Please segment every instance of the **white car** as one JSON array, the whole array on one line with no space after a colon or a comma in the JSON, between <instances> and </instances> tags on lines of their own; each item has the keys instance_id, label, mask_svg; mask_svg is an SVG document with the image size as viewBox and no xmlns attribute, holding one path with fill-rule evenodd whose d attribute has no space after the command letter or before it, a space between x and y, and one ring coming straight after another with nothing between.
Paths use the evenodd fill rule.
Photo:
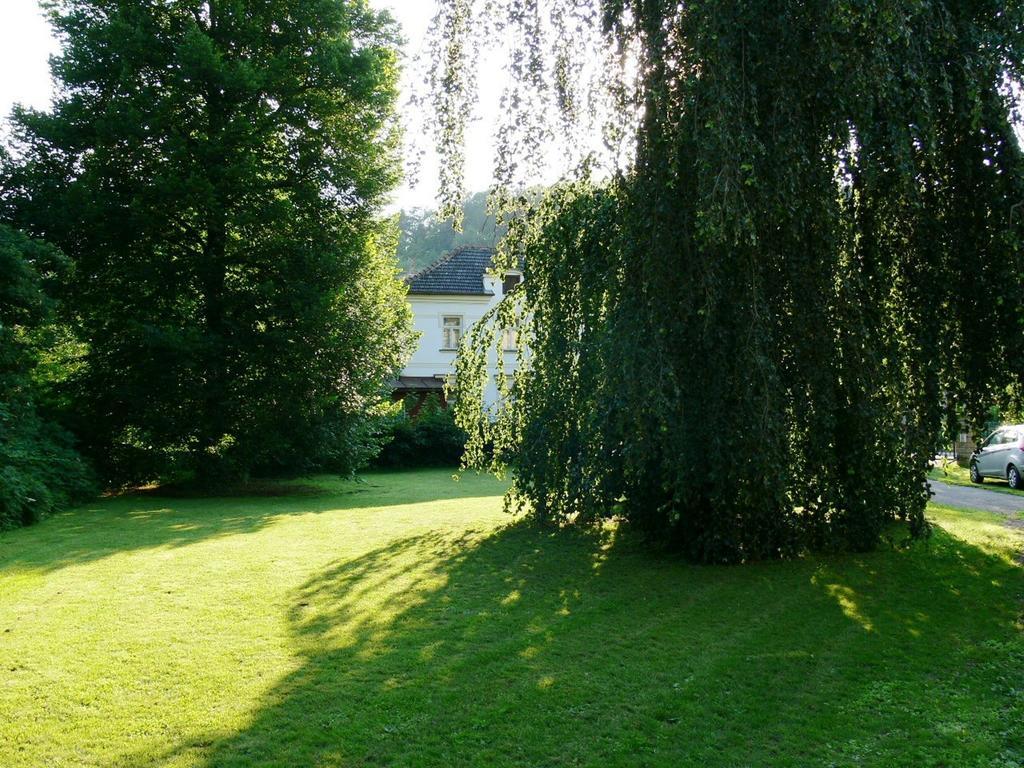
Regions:
<instances>
[{"instance_id":1,"label":"white car","mask_svg":"<svg viewBox=\"0 0 1024 768\"><path fill-rule=\"evenodd\" d=\"M1024 425L1002 426L986 438L981 445L972 455L970 465L970 476L973 483L983 483L986 477L991 478L1006 479L1011 489L1024 490Z\"/></svg>"}]
</instances>

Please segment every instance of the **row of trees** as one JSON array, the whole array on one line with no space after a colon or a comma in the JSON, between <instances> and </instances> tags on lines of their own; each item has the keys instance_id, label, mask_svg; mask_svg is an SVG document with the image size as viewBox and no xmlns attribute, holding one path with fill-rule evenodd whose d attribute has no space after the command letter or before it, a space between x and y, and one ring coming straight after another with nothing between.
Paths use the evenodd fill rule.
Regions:
<instances>
[{"instance_id":1,"label":"row of trees","mask_svg":"<svg viewBox=\"0 0 1024 768\"><path fill-rule=\"evenodd\" d=\"M804 2L800 0L708 0L698 3L627 0L452 0L436 25L434 82L461 86L437 125L453 153L471 109L477 40L509 39L514 83L508 134L544 135L536 114L556 115L551 135L605 117L613 127L637 124L635 152L606 182L563 184L513 223L506 264L525 254L528 278L517 302L501 307L490 330L478 332L459 370L459 420L471 435L470 462L515 474L512 499L550 521L585 523L620 515L657 541L702 561L733 562L792 554L807 548L872 548L894 521L904 521L915 536L926 533L924 473L948 418L965 413L979 426L989 403L1020 404L1024 395L1024 158L1014 130L1015 96L1024 77L1024 6L986 0ZM530 353L522 376L506 385L506 406L496 421L480 417L486 354L500 328L516 324ZM594 70L595 48L620 66ZM533 145L505 146L516 159Z\"/></svg>"},{"instance_id":2,"label":"row of trees","mask_svg":"<svg viewBox=\"0 0 1024 768\"><path fill-rule=\"evenodd\" d=\"M305 471L319 466L351 471L375 448L368 420L411 343L408 312L394 259L397 233L380 222L379 209L400 177L396 116L397 28L364 0L175 0L159 3L111 3L100 0L55 0L48 8L63 50L51 63L58 93L51 111L14 110L10 150L0 165L0 217L7 227L2 231L0 437L4 473L33 475L11 452L63 474L47 457L78 467L67 434L73 434L103 483L119 485L175 475L193 475L211 483L256 472ZM28 519L15 504L3 499L0 521ZM41 495L29 488L19 496L38 504ZM5 476L3 488L20 487Z\"/></svg>"}]
</instances>

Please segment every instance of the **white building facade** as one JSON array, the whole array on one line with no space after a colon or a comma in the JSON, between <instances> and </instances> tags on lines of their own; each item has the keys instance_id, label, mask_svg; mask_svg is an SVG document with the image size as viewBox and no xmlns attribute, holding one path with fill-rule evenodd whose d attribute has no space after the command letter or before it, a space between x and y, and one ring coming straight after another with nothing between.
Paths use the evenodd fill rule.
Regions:
<instances>
[{"instance_id":1,"label":"white building facade","mask_svg":"<svg viewBox=\"0 0 1024 768\"><path fill-rule=\"evenodd\" d=\"M418 345L396 384L395 399L416 398L408 406L414 413L429 394L435 394L444 402L444 382L455 373L455 361L460 341L477 322L522 281L521 271L500 275L492 269L494 251L488 248L467 247L456 250L406 279L409 289L408 298L413 314L414 329L419 333ZM502 336L501 353L506 374L515 372L517 355L514 334L507 333ZM485 406L492 406L497 400L497 350L492 355L489 367L489 380L485 393Z\"/></svg>"}]
</instances>

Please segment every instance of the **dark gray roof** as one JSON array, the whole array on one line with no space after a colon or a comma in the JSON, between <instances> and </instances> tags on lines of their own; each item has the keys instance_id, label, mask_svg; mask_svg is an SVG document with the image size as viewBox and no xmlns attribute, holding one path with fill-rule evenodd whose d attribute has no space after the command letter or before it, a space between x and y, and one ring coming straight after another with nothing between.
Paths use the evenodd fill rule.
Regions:
<instances>
[{"instance_id":1,"label":"dark gray roof","mask_svg":"<svg viewBox=\"0 0 1024 768\"><path fill-rule=\"evenodd\" d=\"M484 290L483 276L491 266L494 254L494 249L481 247L463 247L452 252L420 271L411 275L406 278L410 294L443 295L469 295L488 296L494 294Z\"/></svg>"}]
</instances>

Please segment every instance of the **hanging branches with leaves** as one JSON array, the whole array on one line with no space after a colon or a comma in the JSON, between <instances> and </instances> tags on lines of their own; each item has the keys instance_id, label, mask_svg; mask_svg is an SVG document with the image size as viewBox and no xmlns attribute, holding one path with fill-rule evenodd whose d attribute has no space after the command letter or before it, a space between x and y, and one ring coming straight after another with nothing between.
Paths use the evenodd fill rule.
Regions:
<instances>
[{"instance_id":1,"label":"hanging branches with leaves","mask_svg":"<svg viewBox=\"0 0 1024 768\"><path fill-rule=\"evenodd\" d=\"M481 40L505 40L513 74L509 107L509 131L498 138L502 169L543 153L537 121L577 153L581 178L555 187L539 202L508 194L521 179L505 172L498 204L527 210L511 219L505 267L524 256L528 277L518 303L497 310L494 327L518 324L526 344L520 374L496 418L480 407L489 333L478 331L458 362L459 419L472 435L468 462L513 473L512 499L546 521L585 522L616 515L698 561L729 562L790 555L807 548L868 550L896 520L917 536L926 532L924 473L946 423L958 413L979 422L992 399L1020 400L1024 375L1024 258L1021 247L1024 164L1014 129L1014 87L1022 78L1024 10L997 2L714 0L698 3L626 0L455 0L443 3L436 27L435 72L472 71ZM442 158L456 169L473 89L448 93L439 105ZM600 151L580 140L596 123L608 125ZM457 200L456 175L444 177L446 200Z\"/></svg>"}]
</instances>

